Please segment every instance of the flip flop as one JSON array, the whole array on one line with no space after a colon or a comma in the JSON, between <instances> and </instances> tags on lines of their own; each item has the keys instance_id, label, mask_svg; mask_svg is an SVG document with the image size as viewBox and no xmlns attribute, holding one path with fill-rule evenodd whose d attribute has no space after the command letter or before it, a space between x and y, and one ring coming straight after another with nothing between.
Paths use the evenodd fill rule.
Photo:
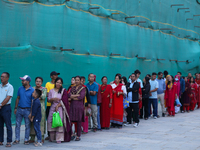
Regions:
<instances>
[{"instance_id":1,"label":"flip flop","mask_svg":"<svg viewBox=\"0 0 200 150\"><path fill-rule=\"evenodd\" d=\"M7 143L6 146L7 147L11 147L11 143Z\"/></svg>"},{"instance_id":2,"label":"flip flop","mask_svg":"<svg viewBox=\"0 0 200 150\"><path fill-rule=\"evenodd\" d=\"M81 140L80 137L76 137L75 141L80 141Z\"/></svg>"},{"instance_id":3,"label":"flip flop","mask_svg":"<svg viewBox=\"0 0 200 150\"><path fill-rule=\"evenodd\" d=\"M15 140L13 143L13 145L19 144L19 141Z\"/></svg>"},{"instance_id":4,"label":"flip flop","mask_svg":"<svg viewBox=\"0 0 200 150\"><path fill-rule=\"evenodd\" d=\"M25 141L24 144L25 145L29 145L29 141Z\"/></svg>"}]
</instances>

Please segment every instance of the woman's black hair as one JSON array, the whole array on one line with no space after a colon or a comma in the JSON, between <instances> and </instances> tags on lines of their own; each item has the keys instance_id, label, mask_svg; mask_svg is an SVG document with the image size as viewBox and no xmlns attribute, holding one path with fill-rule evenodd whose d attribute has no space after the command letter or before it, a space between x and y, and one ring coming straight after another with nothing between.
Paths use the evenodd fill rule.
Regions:
<instances>
[{"instance_id":1,"label":"woman's black hair","mask_svg":"<svg viewBox=\"0 0 200 150\"><path fill-rule=\"evenodd\" d=\"M114 78L119 77L120 81L121 84L122 82L121 80L122 78L120 74L116 74L115 76L116 77Z\"/></svg>"},{"instance_id":2,"label":"woman's black hair","mask_svg":"<svg viewBox=\"0 0 200 150\"><path fill-rule=\"evenodd\" d=\"M76 76L75 79L78 78L79 78L81 82L81 76Z\"/></svg>"},{"instance_id":3,"label":"woman's black hair","mask_svg":"<svg viewBox=\"0 0 200 150\"><path fill-rule=\"evenodd\" d=\"M190 83L195 83L195 81L194 77L191 77L189 80L189 84ZM193 78L193 82L190 80Z\"/></svg>"},{"instance_id":4,"label":"woman's black hair","mask_svg":"<svg viewBox=\"0 0 200 150\"><path fill-rule=\"evenodd\" d=\"M127 85L127 79L124 75L122 78L124 81L125 85Z\"/></svg>"},{"instance_id":5,"label":"woman's black hair","mask_svg":"<svg viewBox=\"0 0 200 150\"><path fill-rule=\"evenodd\" d=\"M150 79L150 78L146 76L145 78L146 84L148 84Z\"/></svg>"},{"instance_id":6,"label":"woman's black hair","mask_svg":"<svg viewBox=\"0 0 200 150\"><path fill-rule=\"evenodd\" d=\"M35 81L38 79L42 80L43 83L43 78L41 77L37 77L36 76Z\"/></svg>"},{"instance_id":7,"label":"woman's black hair","mask_svg":"<svg viewBox=\"0 0 200 150\"><path fill-rule=\"evenodd\" d=\"M101 79L102 82L104 78L108 78L105 76L104 75Z\"/></svg>"},{"instance_id":8,"label":"woman's black hair","mask_svg":"<svg viewBox=\"0 0 200 150\"><path fill-rule=\"evenodd\" d=\"M55 79L55 89L56 87L56 82L59 80L61 80L62 85L63 83L63 79L59 77ZM61 93L63 88L63 86L61 86L58 92L59 93Z\"/></svg>"},{"instance_id":9,"label":"woman's black hair","mask_svg":"<svg viewBox=\"0 0 200 150\"><path fill-rule=\"evenodd\" d=\"M174 83L173 80L174 80L173 76L169 75L172 77L172 81L168 81L167 84L168 85L170 85L172 83L173 84Z\"/></svg>"}]
</instances>

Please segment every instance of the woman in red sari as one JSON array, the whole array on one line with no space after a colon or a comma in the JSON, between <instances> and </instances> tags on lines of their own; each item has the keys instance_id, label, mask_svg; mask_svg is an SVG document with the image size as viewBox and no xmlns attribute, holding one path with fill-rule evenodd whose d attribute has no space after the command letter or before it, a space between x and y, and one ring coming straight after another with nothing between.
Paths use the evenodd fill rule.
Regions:
<instances>
[{"instance_id":1,"label":"woman in red sari","mask_svg":"<svg viewBox=\"0 0 200 150\"><path fill-rule=\"evenodd\" d=\"M122 78L121 77L121 76L117 74L115 77L115 82L111 85L113 90L113 100L111 109L110 114L110 122L111 122L113 127L117 126L120 130L122 128L123 120L123 97L127 94L126 87L121 83L120 82Z\"/></svg>"},{"instance_id":2,"label":"woman in red sari","mask_svg":"<svg viewBox=\"0 0 200 150\"><path fill-rule=\"evenodd\" d=\"M197 104L198 105L197 109L199 109L200 107L200 75L198 73L196 76L195 82L197 83L198 87L198 92L196 96Z\"/></svg>"},{"instance_id":3,"label":"woman in red sari","mask_svg":"<svg viewBox=\"0 0 200 150\"><path fill-rule=\"evenodd\" d=\"M100 111L100 116L101 128L109 129L110 125L110 109L112 105L112 89L111 85L108 85L107 82L107 78L105 75L103 78L102 76L101 82L102 80L102 84L100 88L101 95L102 101Z\"/></svg>"},{"instance_id":4,"label":"woman in red sari","mask_svg":"<svg viewBox=\"0 0 200 150\"><path fill-rule=\"evenodd\" d=\"M196 101L197 103L196 99L196 96L198 92L198 88L196 83L195 82L194 78L192 76L190 79L191 90L190 97L191 98L190 105L190 110L193 111L196 106Z\"/></svg>"},{"instance_id":5,"label":"woman in red sari","mask_svg":"<svg viewBox=\"0 0 200 150\"><path fill-rule=\"evenodd\" d=\"M174 104L176 99L177 99L177 84L174 84L173 79L173 78L174 77L170 76L166 79L168 80L166 86L165 97L167 109L169 114L167 115L170 116L175 116L175 108Z\"/></svg>"}]
</instances>

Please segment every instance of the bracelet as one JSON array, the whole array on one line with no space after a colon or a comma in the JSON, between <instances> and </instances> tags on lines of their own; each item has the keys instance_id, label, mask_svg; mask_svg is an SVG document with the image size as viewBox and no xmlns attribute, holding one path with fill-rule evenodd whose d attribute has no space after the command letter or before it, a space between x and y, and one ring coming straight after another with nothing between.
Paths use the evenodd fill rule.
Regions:
<instances>
[{"instance_id":1,"label":"bracelet","mask_svg":"<svg viewBox=\"0 0 200 150\"><path fill-rule=\"evenodd\" d=\"M14 108L17 109L17 107Z\"/></svg>"}]
</instances>

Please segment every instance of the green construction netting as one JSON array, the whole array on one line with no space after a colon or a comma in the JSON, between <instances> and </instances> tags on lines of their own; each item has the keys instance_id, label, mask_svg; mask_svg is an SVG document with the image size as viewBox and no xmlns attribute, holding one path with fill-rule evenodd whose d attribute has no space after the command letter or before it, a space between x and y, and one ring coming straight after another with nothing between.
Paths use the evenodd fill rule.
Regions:
<instances>
[{"instance_id":1,"label":"green construction netting","mask_svg":"<svg viewBox=\"0 0 200 150\"><path fill-rule=\"evenodd\" d=\"M42 76L44 79L44 84L50 80L49 73L54 70L60 72L61 76L64 80L64 87L69 87L71 76L80 75L86 76L91 72L97 75L97 81L100 82L100 78L105 75L108 76L109 81L113 80L116 73L120 73L125 76L129 76L136 68L142 71L142 77L148 73L168 70L171 74L175 75L177 71L182 71L184 75L190 72L194 73L199 71L200 42L198 41L200 32L200 28L194 26L200 26L200 6L196 1L186 0L187 1L176 0L176 3L172 0L153 0L149 1L145 0L77 0L66 1L40 0L37 2L30 0L22 1L0 0L0 57L1 63L0 68L0 72L7 71L11 74L10 82L14 87L15 91L12 103L12 108L14 105L18 88L21 84L19 77L26 74L30 75L33 80L37 76ZM60 50L61 46L64 49L75 49L68 52ZM184 6L171 6L172 4L184 4ZM111 54L120 54L120 56L112 57ZM144 23L137 25L139 21L147 21ZM170 30L159 30L162 28L167 28ZM178 12L178 8L190 8L188 9L180 9ZM134 18L124 18L134 16ZM35 85L33 81L30 85ZM95 7L99 9L90 9Z\"/></svg>"}]
</instances>

